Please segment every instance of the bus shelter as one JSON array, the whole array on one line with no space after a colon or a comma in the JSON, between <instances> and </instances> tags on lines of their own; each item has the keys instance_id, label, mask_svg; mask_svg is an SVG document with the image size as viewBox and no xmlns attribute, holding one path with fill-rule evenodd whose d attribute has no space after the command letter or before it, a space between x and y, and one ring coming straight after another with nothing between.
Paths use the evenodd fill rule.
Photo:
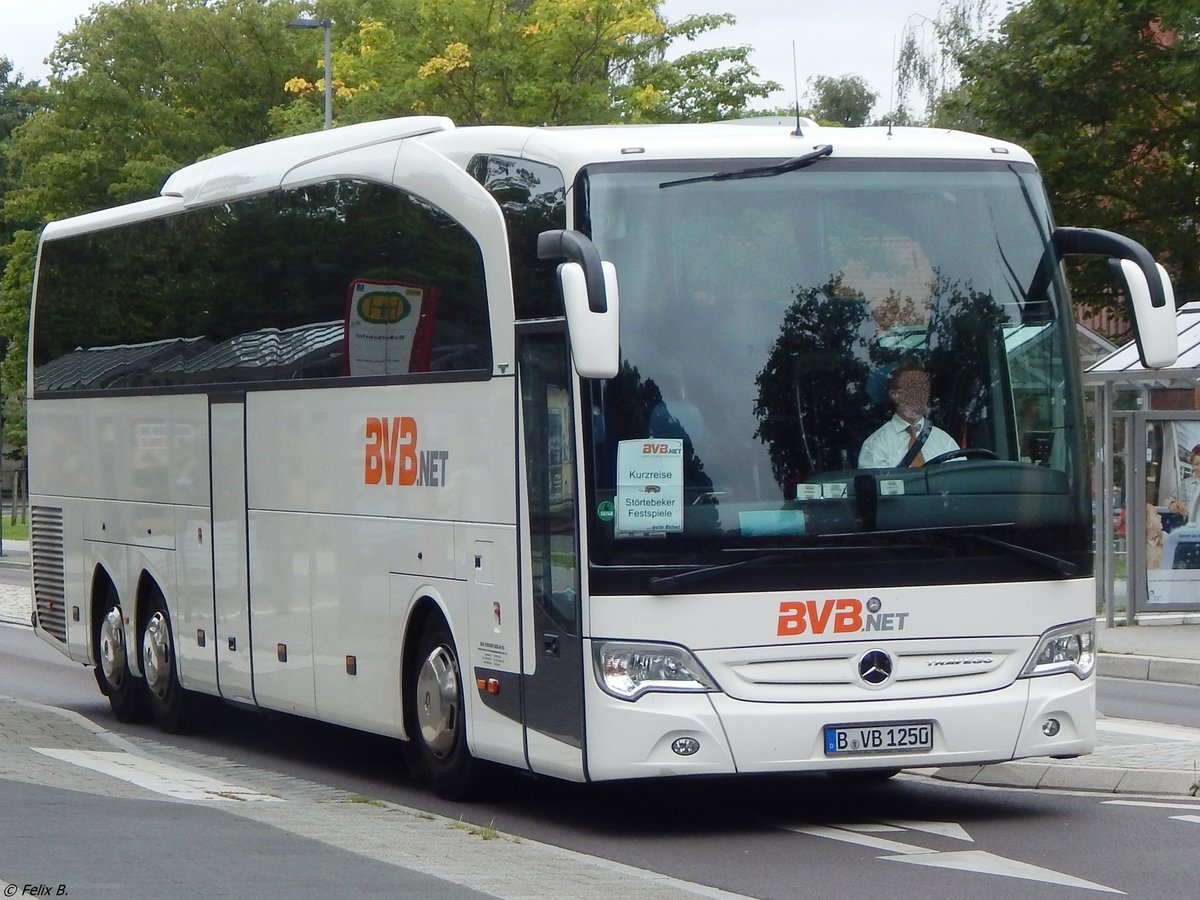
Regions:
<instances>
[{"instance_id":1,"label":"bus shelter","mask_svg":"<svg viewBox=\"0 0 1200 900\"><path fill-rule=\"evenodd\" d=\"M1098 599L1111 626L1121 610L1130 624L1141 611L1200 611L1200 327L1200 301L1182 305L1177 314L1178 360L1172 368L1158 370L1142 367L1133 341L1086 368L1083 383L1094 392L1094 469Z\"/></svg>"}]
</instances>

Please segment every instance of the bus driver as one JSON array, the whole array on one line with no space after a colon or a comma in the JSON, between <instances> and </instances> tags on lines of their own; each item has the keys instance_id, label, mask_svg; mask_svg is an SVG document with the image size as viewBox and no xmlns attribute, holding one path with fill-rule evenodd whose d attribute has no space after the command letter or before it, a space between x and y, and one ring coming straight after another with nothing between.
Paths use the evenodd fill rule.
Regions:
<instances>
[{"instance_id":1,"label":"bus driver","mask_svg":"<svg viewBox=\"0 0 1200 900\"><path fill-rule=\"evenodd\" d=\"M860 451L858 468L920 467L928 459L960 448L951 436L928 421L930 389L930 375L916 364L901 364L891 374L888 381L888 395L895 410L894 416L865 440Z\"/></svg>"}]
</instances>

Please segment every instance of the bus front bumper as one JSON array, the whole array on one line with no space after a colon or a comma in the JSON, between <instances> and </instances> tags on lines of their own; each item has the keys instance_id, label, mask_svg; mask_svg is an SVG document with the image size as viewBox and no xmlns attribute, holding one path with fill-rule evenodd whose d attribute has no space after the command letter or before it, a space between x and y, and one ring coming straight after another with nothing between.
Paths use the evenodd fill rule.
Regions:
<instances>
[{"instance_id":1,"label":"bus front bumper","mask_svg":"<svg viewBox=\"0 0 1200 900\"><path fill-rule=\"evenodd\" d=\"M1032 756L1075 756L1091 753L1095 744L1095 679L1063 674L1020 680L1000 690L951 697L836 703L767 703L736 700L722 693L648 693L632 703L611 697L590 682L587 699L587 768L590 781L664 776L868 770L993 763ZM904 723L930 723L933 749L917 751L825 753L826 726L889 726Z\"/></svg>"}]
</instances>

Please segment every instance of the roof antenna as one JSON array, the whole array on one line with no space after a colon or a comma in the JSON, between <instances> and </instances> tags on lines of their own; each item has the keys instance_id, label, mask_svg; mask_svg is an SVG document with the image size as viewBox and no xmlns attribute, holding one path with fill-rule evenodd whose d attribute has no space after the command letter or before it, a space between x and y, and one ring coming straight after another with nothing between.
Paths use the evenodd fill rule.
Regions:
<instances>
[{"instance_id":1,"label":"roof antenna","mask_svg":"<svg viewBox=\"0 0 1200 900\"><path fill-rule=\"evenodd\" d=\"M793 58L794 92L794 97L796 116L796 128L792 136L804 137L801 126L801 117L798 84L798 73L796 47L796 43L794 39L792 42Z\"/></svg>"},{"instance_id":2,"label":"roof antenna","mask_svg":"<svg viewBox=\"0 0 1200 900\"><path fill-rule=\"evenodd\" d=\"M892 127L895 116L895 97L897 76L896 47L896 37L893 36L892 72L891 70L889 108L887 120L888 127L887 136L893 137Z\"/></svg>"}]
</instances>

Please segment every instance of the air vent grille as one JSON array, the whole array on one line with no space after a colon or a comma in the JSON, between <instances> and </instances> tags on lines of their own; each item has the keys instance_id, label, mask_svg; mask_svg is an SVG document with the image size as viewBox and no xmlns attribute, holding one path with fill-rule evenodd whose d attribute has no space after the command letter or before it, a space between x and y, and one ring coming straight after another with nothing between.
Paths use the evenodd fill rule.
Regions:
<instances>
[{"instance_id":1,"label":"air vent grille","mask_svg":"<svg viewBox=\"0 0 1200 900\"><path fill-rule=\"evenodd\" d=\"M34 506L31 510L31 559L34 601L38 625L45 632L62 642L66 642L66 623L63 510L57 508Z\"/></svg>"}]
</instances>

